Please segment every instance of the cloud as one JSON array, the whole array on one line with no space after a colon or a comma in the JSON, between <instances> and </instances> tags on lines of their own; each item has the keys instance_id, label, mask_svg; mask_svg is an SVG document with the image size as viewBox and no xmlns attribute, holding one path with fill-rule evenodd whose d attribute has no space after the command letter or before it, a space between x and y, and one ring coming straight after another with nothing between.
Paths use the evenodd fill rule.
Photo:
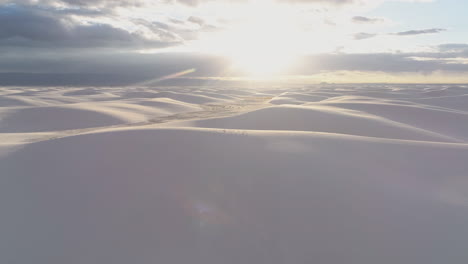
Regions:
<instances>
[{"instance_id":1,"label":"cloud","mask_svg":"<svg viewBox=\"0 0 468 264\"><path fill-rule=\"evenodd\" d=\"M468 44L462 43L451 43L447 44L443 44L438 46L439 51L444 52L468 52Z\"/></svg>"},{"instance_id":2,"label":"cloud","mask_svg":"<svg viewBox=\"0 0 468 264\"><path fill-rule=\"evenodd\" d=\"M277 0L278 2L297 3L321 3L339 5L356 3L358 1L354 0Z\"/></svg>"},{"instance_id":3,"label":"cloud","mask_svg":"<svg viewBox=\"0 0 468 264\"><path fill-rule=\"evenodd\" d=\"M431 34L440 33L447 30L448 29L438 28L430 28L432 29L414 30L405 31L401 32L393 33L393 35L402 36L408 36L426 34Z\"/></svg>"},{"instance_id":4,"label":"cloud","mask_svg":"<svg viewBox=\"0 0 468 264\"><path fill-rule=\"evenodd\" d=\"M194 53L174 53L140 54L141 50L156 49L180 45L199 38L200 34L235 26L235 19L227 18L224 23L220 22L226 14L209 15L201 4L209 2L217 3L217 0L20 0L9 1L0 0L0 73L12 72L36 74L31 80L38 80L38 74L49 74L40 81L46 84L49 77L52 84L55 77L63 83L68 79L77 82L85 75L89 75L88 84L104 84L106 79L113 79L117 83L126 83L141 79L159 77L194 68L198 70L192 76L203 77L218 77L229 68L229 63L220 56L198 55ZM407 53L395 54L391 53L371 54L325 54L304 57L289 73L293 75L310 74L322 71L357 71L402 72L429 72L438 70L453 71L468 71L467 66L463 61L451 59L463 56L468 57L468 44L445 44L433 48L437 52L429 53ZM335 22L327 20L327 13L334 8L344 8L348 5L368 3L372 0L273 0L285 4L318 4L319 8L307 6L306 10L318 10L316 20L336 27L341 30L341 19ZM416 30L387 34L397 37L422 34L439 33L445 30L440 28ZM354 16L351 22L363 24L373 24L385 21L380 18ZM362 32L352 35L355 40L363 40L385 35L387 33L375 33ZM25 76L18 73L10 78L14 84ZM352 33L348 31L342 33L344 39ZM244 2L249 0L233 0L232 2ZM240 73L230 72L225 74L235 75ZM419 60L415 58L431 58L426 60ZM344 21L350 22L347 15ZM342 46L342 42L333 46ZM307 25L314 25L307 20ZM245 38L246 42L254 40ZM7 78L4 74L0 79ZM297 9L303 10L303 5ZM257 13L261 16L261 10Z\"/></svg>"},{"instance_id":5,"label":"cloud","mask_svg":"<svg viewBox=\"0 0 468 264\"><path fill-rule=\"evenodd\" d=\"M68 7L95 8L103 8L134 7L157 6L167 4L181 4L186 6L195 7L199 6L201 4L212 2L218 2L241 3L251 2L254 0L0 0L0 4L34 5L39 6ZM367 3L381 3L387 1L414 2L430 2L434 0L272 0L276 2L291 4L321 4L339 6L354 4L362 5Z\"/></svg>"},{"instance_id":6,"label":"cloud","mask_svg":"<svg viewBox=\"0 0 468 264\"><path fill-rule=\"evenodd\" d=\"M441 70L452 71L468 71L468 65L448 65L443 62L437 60L429 61L420 61L412 59L412 56L424 54L412 53L378 53L374 54L324 54L313 58L321 62L320 66L311 67L311 69L319 70L338 71L342 70L353 71L375 71L391 73L400 72L425 72L429 73L435 71Z\"/></svg>"},{"instance_id":7,"label":"cloud","mask_svg":"<svg viewBox=\"0 0 468 264\"><path fill-rule=\"evenodd\" d=\"M224 78L242 76L242 74L231 70L229 61L221 56L183 53L160 53L152 54L100 52L83 52L75 55L62 50L49 54L43 54L32 51L25 53L12 50L1 54L0 72L4 72L0 79L8 80L10 85L32 85L36 81L44 85L125 85L162 77L190 69L197 69L187 77L207 77ZM304 56L285 74L307 76L323 72L357 71L364 72L376 72L390 74L408 73L423 74L429 74L440 71L456 73L468 73L468 54L460 52L456 53L452 52L443 53L439 52L416 53L341 54L324 54ZM17 72L8 76L7 72ZM31 74L18 74L22 72Z\"/></svg>"},{"instance_id":8,"label":"cloud","mask_svg":"<svg viewBox=\"0 0 468 264\"><path fill-rule=\"evenodd\" d=\"M200 26L202 26L206 23L205 22L202 18L194 16L191 16L186 20L192 23L196 24Z\"/></svg>"},{"instance_id":9,"label":"cloud","mask_svg":"<svg viewBox=\"0 0 468 264\"><path fill-rule=\"evenodd\" d=\"M62 10L46 10L20 6L2 6L0 10L0 46L54 47L68 47L79 48L88 47L92 48L97 47L119 47L123 48L136 47L163 47L172 45L178 42L177 37L169 32L162 25L151 28L146 27L132 32L122 28L116 27L110 24L98 23L94 22L84 23L72 19L64 14Z\"/></svg>"},{"instance_id":10,"label":"cloud","mask_svg":"<svg viewBox=\"0 0 468 264\"><path fill-rule=\"evenodd\" d=\"M315 3L328 4L339 5L355 3L358 1L354 0L274 0L277 2L295 4L308 4ZM202 3L207 2L213 2L216 0L174 0L171 2L176 2L184 4L190 6L196 6ZM249 0L230 0L226 2L238 2L240 3L245 2L249 2Z\"/></svg>"},{"instance_id":11,"label":"cloud","mask_svg":"<svg viewBox=\"0 0 468 264\"><path fill-rule=\"evenodd\" d=\"M384 19L378 18L370 18L362 16L354 16L352 19L352 20L354 23L363 24L372 24L384 22Z\"/></svg>"},{"instance_id":12,"label":"cloud","mask_svg":"<svg viewBox=\"0 0 468 264\"><path fill-rule=\"evenodd\" d=\"M144 4L148 0L0 0L0 4L21 5L25 6L48 7L64 8L69 7L92 8L101 8L103 9L119 7L140 6Z\"/></svg>"},{"instance_id":13,"label":"cloud","mask_svg":"<svg viewBox=\"0 0 468 264\"><path fill-rule=\"evenodd\" d=\"M388 35L399 36L410 36L428 34L432 34L439 33L445 31L446 31L446 29L436 28L432 28L434 29L415 30L393 33L388 34ZM366 39L373 38L380 35L381 34L371 33L361 32L353 35L354 40L362 40ZM450 46L445 47L450 49ZM458 48L460 48L459 45Z\"/></svg>"},{"instance_id":14,"label":"cloud","mask_svg":"<svg viewBox=\"0 0 468 264\"><path fill-rule=\"evenodd\" d=\"M362 40L372 38L377 36L379 34L370 33L360 32L362 33L357 33L353 35L353 38L356 40Z\"/></svg>"}]
</instances>

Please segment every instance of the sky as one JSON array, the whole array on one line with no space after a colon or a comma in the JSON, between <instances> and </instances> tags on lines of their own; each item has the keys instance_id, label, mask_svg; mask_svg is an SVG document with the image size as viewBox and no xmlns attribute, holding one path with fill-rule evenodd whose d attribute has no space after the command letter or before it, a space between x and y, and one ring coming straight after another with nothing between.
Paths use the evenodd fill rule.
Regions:
<instances>
[{"instance_id":1,"label":"sky","mask_svg":"<svg viewBox=\"0 0 468 264\"><path fill-rule=\"evenodd\" d=\"M0 0L0 85L113 85L152 84L173 79L202 82L209 80L225 81L252 80L289 81L313 83L331 82L344 83L468 83L468 16L464 15L468 7L468 0L215 0L18 0L14 1Z\"/></svg>"}]
</instances>

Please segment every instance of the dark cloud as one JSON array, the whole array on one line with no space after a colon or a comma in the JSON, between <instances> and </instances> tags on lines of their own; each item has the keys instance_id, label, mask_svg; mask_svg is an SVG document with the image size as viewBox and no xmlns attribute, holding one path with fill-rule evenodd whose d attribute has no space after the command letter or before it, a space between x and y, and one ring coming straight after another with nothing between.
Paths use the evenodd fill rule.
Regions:
<instances>
[{"instance_id":1,"label":"dark cloud","mask_svg":"<svg viewBox=\"0 0 468 264\"><path fill-rule=\"evenodd\" d=\"M107 4L105 5L122 6L140 6L143 1L135 0L58 0L54 2L60 2L75 6L85 6L102 5ZM47 0L44 2L48 2Z\"/></svg>"},{"instance_id":2,"label":"dark cloud","mask_svg":"<svg viewBox=\"0 0 468 264\"><path fill-rule=\"evenodd\" d=\"M26 5L40 7L40 6L61 7L61 8L66 7L95 8L110 8L121 7L138 6L142 6L145 0L0 0L0 4L7 4Z\"/></svg>"},{"instance_id":3,"label":"dark cloud","mask_svg":"<svg viewBox=\"0 0 468 264\"><path fill-rule=\"evenodd\" d=\"M284 3L299 4L306 4L319 3L323 4L340 5L349 4L357 2L356 0L275 0L275 1ZM187 5L188 6L196 6L202 3L207 2L215 2L215 0L168 0L168 2L175 2ZM231 0L228 2L249 2L249 0Z\"/></svg>"},{"instance_id":4,"label":"dark cloud","mask_svg":"<svg viewBox=\"0 0 468 264\"><path fill-rule=\"evenodd\" d=\"M356 16L352 18L352 20L354 23L367 24L371 24L380 23L384 21L383 19L379 18L370 18L362 16Z\"/></svg>"},{"instance_id":5,"label":"dark cloud","mask_svg":"<svg viewBox=\"0 0 468 264\"><path fill-rule=\"evenodd\" d=\"M467 52L468 50L468 44L452 43L448 43L450 44L443 44L438 46L438 49L442 52Z\"/></svg>"},{"instance_id":6,"label":"dark cloud","mask_svg":"<svg viewBox=\"0 0 468 264\"><path fill-rule=\"evenodd\" d=\"M99 52L80 53L75 55L59 51L52 56L31 51L27 54L11 51L6 54L1 54L0 69L4 74L0 76L0 85L31 85L35 84L50 85L125 85L162 77L190 69L197 70L187 77L231 77L240 76L241 73L230 70L229 61L223 57L211 55L179 53L150 54ZM468 73L468 65L456 60L463 58L468 59L468 53L458 52L434 52L432 53L389 53L367 54L326 54L305 56L286 74L297 75L305 75L314 74L324 71L349 71L397 73L418 73L429 74L437 71L464 73ZM449 58L458 58L449 63ZM420 61L416 58L428 58Z\"/></svg>"},{"instance_id":7,"label":"dark cloud","mask_svg":"<svg viewBox=\"0 0 468 264\"><path fill-rule=\"evenodd\" d=\"M430 73L436 71L468 71L468 65L464 64L447 64L446 62L439 60L431 60L423 61L412 59L416 57L426 56L422 53L380 53L376 54L331 54L321 55L313 58L321 62L319 69L316 65L315 69L334 71L346 70L347 71L367 71L376 72L399 73L405 72L424 73Z\"/></svg>"},{"instance_id":8,"label":"dark cloud","mask_svg":"<svg viewBox=\"0 0 468 264\"><path fill-rule=\"evenodd\" d=\"M196 69L196 75L201 76L219 76L222 71L226 69L226 59L218 56L182 53L167 53L145 54L130 52L121 52L117 53L110 51L100 50L96 51L92 50L75 54L66 50L59 50L54 53L41 53L34 50L27 52L15 52L11 48L8 53L2 54L2 59L0 62L0 72L28 72L38 74L51 74L55 73L66 74L95 74L133 76L137 76L143 78L157 78L183 71L190 69Z\"/></svg>"},{"instance_id":9,"label":"dark cloud","mask_svg":"<svg viewBox=\"0 0 468 264\"><path fill-rule=\"evenodd\" d=\"M92 23L82 24L74 20L63 14L63 10L47 10L21 6L4 6L0 8L0 46L54 47L86 47L90 48L101 47L119 47L123 48L138 47L162 47L174 44L178 41L176 37L167 32L163 25L155 25L149 29L153 37L146 37L144 33L140 31L130 32L124 29L115 27L109 24Z\"/></svg>"},{"instance_id":10,"label":"dark cloud","mask_svg":"<svg viewBox=\"0 0 468 264\"><path fill-rule=\"evenodd\" d=\"M433 28L429 29L417 30L412 30L400 32L394 33L394 35L403 36L408 36L426 34L431 34L440 33L447 30L448 29L438 28Z\"/></svg>"}]
</instances>

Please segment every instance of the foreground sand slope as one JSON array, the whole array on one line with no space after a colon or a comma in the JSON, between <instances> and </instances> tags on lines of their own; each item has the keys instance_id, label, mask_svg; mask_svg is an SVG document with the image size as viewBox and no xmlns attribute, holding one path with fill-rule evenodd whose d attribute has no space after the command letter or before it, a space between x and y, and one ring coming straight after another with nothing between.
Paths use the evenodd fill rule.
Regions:
<instances>
[{"instance_id":1,"label":"foreground sand slope","mask_svg":"<svg viewBox=\"0 0 468 264\"><path fill-rule=\"evenodd\" d=\"M416 264L441 263L449 259L449 263L464 263L468 257L466 246L468 242L468 198L466 173L468 156L468 145L414 142L300 132L259 132L183 129L135 129L111 131L77 136L31 144L1 160L0 201L2 216L0 231L8 240L2 239L0 260L5 263L198 263L410 263Z\"/></svg>"}]
</instances>

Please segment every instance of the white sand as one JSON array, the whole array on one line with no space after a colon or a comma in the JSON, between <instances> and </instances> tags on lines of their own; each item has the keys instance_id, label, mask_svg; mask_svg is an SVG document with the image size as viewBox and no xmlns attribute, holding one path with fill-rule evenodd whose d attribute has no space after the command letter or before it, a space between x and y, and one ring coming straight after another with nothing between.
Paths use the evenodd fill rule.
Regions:
<instances>
[{"instance_id":1,"label":"white sand","mask_svg":"<svg viewBox=\"0 0 468 264\"><path fill-rule=\"evenodd\" d=\"M207 87L154 89L140 88L6 88L0 92L0 263L79 264L170 263L223 263L414 264L465 264L468 260L468 135L468 88L460 86L336 86L328 85L264 90Z\"/></svg>"}]
</instances>

